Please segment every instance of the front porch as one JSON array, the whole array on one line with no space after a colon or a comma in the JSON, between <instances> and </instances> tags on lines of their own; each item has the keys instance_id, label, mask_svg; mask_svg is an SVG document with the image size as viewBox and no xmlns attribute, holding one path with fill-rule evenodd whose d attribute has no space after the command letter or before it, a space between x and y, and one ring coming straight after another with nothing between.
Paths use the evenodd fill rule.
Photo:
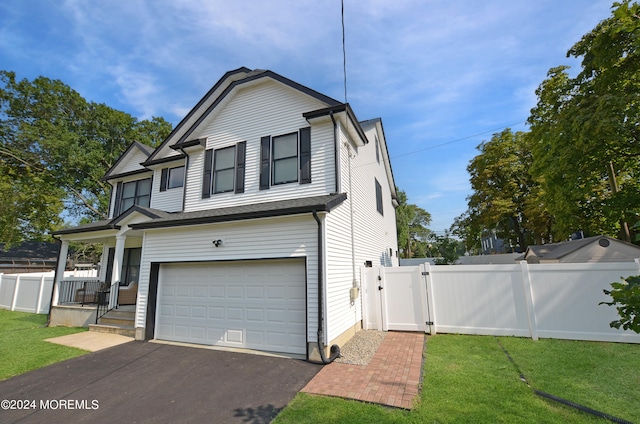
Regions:
<instances>
[{"instance_id":1,"label":"front porch","mask_svg":"<svg viewBox=\"0 0 640 424\"><path fill-rule=\"evenodd\" d=\"M129 224L148 220L155 215L151 214L147 208L133 206L116 218L58 231L53 234L61 243L51 308L51 316L50 325L73 325L87 327L92 331L114 332L133 336L135 332L135 311L138 294L143 235L141 231L130 229ZM89 277L65 277L65 269L70 243L88 243L102 245L102 254L96 276Z\"/></svg>"},{"instance_id":2,"label":"front porch","mask_svg":"<svg viewBox=\"0 0 640 424\"><path fill-rule=\"evenodd\" d=\"M90 331L113 333L135 337L135 312L137 296L137 283L132 283L127 286L112 285L96 278L68 278L59 282L57 286L58 294L57 304L51 307L50 326L65 326L88 327ZM119 289L112 292L112 287Z\"/></svg>"}]
</instances>

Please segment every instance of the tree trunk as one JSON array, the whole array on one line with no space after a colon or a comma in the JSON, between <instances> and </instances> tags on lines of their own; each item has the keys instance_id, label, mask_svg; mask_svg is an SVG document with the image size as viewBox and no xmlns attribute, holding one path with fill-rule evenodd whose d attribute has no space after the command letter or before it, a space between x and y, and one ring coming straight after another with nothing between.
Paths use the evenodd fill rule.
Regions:
<instances>
[{"instance_id":1,"label":"tree trunk","mask_svg":"<svg viewBox=\"0 0 640 424\"><path fill-rule=\"evenodd\" d=\"M614 196L619 192L619 188L618 188L614 166L611 160L608 164L608 171L610 183L611 191ZM620 239L626 242L631 243L631 237L628 224L622 217L620 223Z\"/></svg>"}]
</instances>

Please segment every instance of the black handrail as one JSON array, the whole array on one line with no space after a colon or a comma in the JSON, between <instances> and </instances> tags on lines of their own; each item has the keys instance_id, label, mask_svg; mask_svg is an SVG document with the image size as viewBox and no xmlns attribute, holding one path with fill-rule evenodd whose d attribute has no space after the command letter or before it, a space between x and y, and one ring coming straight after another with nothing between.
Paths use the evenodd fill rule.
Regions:
<instances>
[{"instance_id":1,"label":"black handrail","mask_svg":"<svg viewBox=\"0 0 640 424\"><path fill-rule=\"evenodd\" d=\"M108 286L99 291L98 290L97 299L96 324L98 323L99 319L105 315L114 308L109 308L111 293L111 286ZM118 285L115 285L116 288L115 293L115 300L114 305L118 306L118 296L119 294Z\"/></svg>"}]
</instances>

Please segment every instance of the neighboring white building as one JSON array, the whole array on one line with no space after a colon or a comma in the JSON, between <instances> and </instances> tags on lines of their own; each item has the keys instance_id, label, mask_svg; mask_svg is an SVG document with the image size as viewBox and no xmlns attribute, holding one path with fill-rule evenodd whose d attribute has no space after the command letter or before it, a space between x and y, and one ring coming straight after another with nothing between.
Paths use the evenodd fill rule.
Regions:
<instances>
[{"instance_id":1,"label":"neighboring white building","mask_svg":"<svg viewBox=\"0 0 640 424\"><path fill-rule=\"evenodd\" d=\"M344 343L361 328L360 266L369 261L374 265L397 266L396 192L381 119L359 122L349 105L335 100L270 71L242 68L226 73L175 128L157 150L135 142L103 177L114 187L108 220L58 231L54 235L62 241L60 264L64 263L69 241L104 243L101 280L112 287L138 285L135 306L135 333L138 340L158 339L283 353L315 360L319 359L318 340L326 357L331 345ZM54 307L66 301L59 298L61 279L57 279ZM117 307L117 290L111 290L110 307Z\"/></svg>"}]
</instances>

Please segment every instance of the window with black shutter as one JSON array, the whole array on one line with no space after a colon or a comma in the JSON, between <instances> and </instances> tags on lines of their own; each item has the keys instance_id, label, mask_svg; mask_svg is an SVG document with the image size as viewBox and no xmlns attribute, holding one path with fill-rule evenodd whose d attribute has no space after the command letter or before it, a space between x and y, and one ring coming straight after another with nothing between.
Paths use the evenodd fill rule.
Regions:
<instances>
[{"instance_id":1,"label":"window with black shutter","mask_svg":"<svg viewBox=\"0 0 640 424\"><path fill-rule=\"evenodd\" d=\"M382 189L380 184L377 179L374 179L375 181L376 202L377 211L382 215L383 215L383 204Z\"/></svg>"}]
</instances>

